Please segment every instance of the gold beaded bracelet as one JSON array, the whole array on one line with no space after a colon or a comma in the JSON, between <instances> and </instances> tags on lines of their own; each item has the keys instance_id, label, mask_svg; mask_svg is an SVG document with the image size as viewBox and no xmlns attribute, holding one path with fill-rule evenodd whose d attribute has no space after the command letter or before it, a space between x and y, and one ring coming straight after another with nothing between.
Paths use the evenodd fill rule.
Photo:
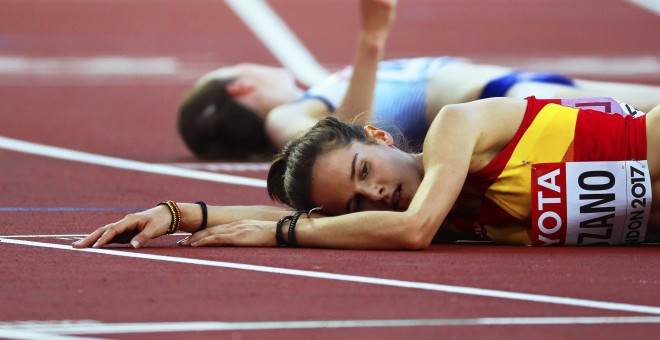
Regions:
<instances>
[{"instance_id":1,"label":"gold beaded bracelet","mask_svg":"<svg viewBox=\"0 0 660 340\"><path fill-rule=\"evenodd\" d=\"M166 205L170 211L171 217L171 222L166 233L166 234L170 234L174 233L179 229L181 221L181 213L177 203L171 200L163 202L162 202L157 205Z\"/></svg>"}]
</instances>

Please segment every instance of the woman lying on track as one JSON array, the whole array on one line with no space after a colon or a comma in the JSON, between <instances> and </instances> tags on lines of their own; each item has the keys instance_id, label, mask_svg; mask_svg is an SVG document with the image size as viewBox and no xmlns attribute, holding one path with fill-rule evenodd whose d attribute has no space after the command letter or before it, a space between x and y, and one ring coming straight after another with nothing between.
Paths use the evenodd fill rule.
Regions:
<instances>
[{"instance_id":1,"label":"woman lying on track","mask_svg":"<svg viewBox=\"0 0 660 340\"><path fill-rule=\"evenodd\" d=\"M589 109L577 109L561 105L562 100L538 100L531 97L526 99L494 98L446 106L438 113L425 139L423 153L408 153L396 148L390 134L372 126L363 127L343 123L332 117L323 119L305 134L289 143L276 158L267 177L270 196L297 209L295 213L276 207L208 207L203 205L166 203L100 228L81 241L74 243L75 247L104 246L120 235L131 235L133 247L143 246L148 240L180 229L192 233L181 245L294 246L358 249L425 249L439 232L451 228L480 239L509 244L558 245L624 244L658 240L660 236L660 203L651 199L660 192L660 105L647 114L609 105L613 114Z\"/></svg>"},{"instance_id":2,"label":"woman lying on track","mask_svg":"<svg viewBox=\"0 0 660 340\"><path fill-rule=\"evenodd\" d=\"M445 57L404 59L381 61L390 27L393 22L396 2L392 0L361 0L361 27L352 66L336 73L305 91L285 69L251 64L242 64L213 71L202 77L188 94L182 103L179 118L179 131L186 144L198 157L208 159L249 159L262 154L269 157L299 133L308 129L331 111L341 120L363 125L371 122L394 135L402 135L414 149L419 150L431 122L442 107L448 104L468 102L481 98L500 97L524 98L531 95L546 98L570 98L604 96L616 98L646 112L660 102L660 87L573 79L562 75L519 72L506 67L475 64L468 61Z\"/></svg>"}]
</instances>

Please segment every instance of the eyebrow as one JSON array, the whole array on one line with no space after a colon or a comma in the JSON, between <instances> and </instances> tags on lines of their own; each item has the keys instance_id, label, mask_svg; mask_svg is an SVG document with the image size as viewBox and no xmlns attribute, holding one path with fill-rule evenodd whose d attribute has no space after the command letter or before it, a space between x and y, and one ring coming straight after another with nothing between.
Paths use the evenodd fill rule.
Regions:
<instances>
[{"instance_id":1,"label":"eyebrow","mask_svg":"<svg viewBox=\"0 0 660 340\"><path fill-rule=\"evenodd\" d=\"M350 179L351 183L354 179L355 173L355 167L358 154L359 153L356 153L353 158L351 165L351 172ZM352 198L347 202L345 210L347 212L345 213L350 213L350 208L352 200Z\"/></svg>"},{"instance_id":2,"label":"eyebrow","mask_svg":"<svg viewBox=\"0 0 660 340\"><path fill-rule=\"evenodd\" d=\"M350 180L352 181L354 179L355 173L355 166L358 154L356 153L354 157L353 158L351 166L351 171Z\"/></svg>"}]
</instances>

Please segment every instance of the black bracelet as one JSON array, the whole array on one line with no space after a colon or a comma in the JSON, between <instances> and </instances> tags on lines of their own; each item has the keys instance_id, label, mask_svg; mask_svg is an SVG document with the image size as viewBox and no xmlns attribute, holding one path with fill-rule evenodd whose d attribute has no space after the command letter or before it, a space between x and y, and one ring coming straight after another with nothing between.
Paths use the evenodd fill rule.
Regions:
<instances>
[{"instance_id":1,"label":"black bracelet","mask_svg":"<svg viewBox=\"0 0 660 340\"><path fill-rule=\"evenodd\" d=\"M207 205L202 201L197 201L196 204L200 205L202 212L202 222L200 228L197 230L200 231L206 228L207 226L207 217L208 219Z\"/></svg>"},{"instance_id":2,"label":"black bracelet","mask_svg":"<svg viewBox=\"0 0 660 340\"><path fill-rule=\"evenodd\" d=\"M298 221L301 215L306 213L306 211L297 211L293 216L289 226L288 235L288 242L291 247L298 247L298 246L295 233L295 228Z\"/></svg>"},{"instance_id":3,"label":"black bracelet","mask_svg":"<svg viewBox=\"0 0 660 340\"><path fill-rule=\"evenodd\" d=\"M288 219L289 221L294 217L292 216L285 216L281 218L280 218L276 225L276 237L277 245L281 247L285 247L289 245L284 238L282 232L284 221L285 223Z\"/></svg>"}]
</instances>

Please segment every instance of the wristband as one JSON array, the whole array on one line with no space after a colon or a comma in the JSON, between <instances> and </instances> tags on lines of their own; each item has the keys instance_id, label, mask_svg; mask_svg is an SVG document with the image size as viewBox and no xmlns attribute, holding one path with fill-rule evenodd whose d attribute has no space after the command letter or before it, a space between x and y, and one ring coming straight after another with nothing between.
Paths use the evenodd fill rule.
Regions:
<instances>
[{"instance_id":1,"label":"wristband","mask_svg":"<svg viewBox=\"0 0 660 340\"><path fill-rule=\"evenodd\" d=\"M204 230L207 226L207 220L208 216L207 205L202 201L197 201L196 204L200 205L202 212L202 221L199 229L197 230L199 231Z\"/></svg>"},{"instance_id":2,"label":"wristband","mask_svg":"<svg viewBox=\"0 0 660 340\"><path fill-rule=\"evenodd\" d=\"M281 247L285 247L289 245L284 238L282 232L283 225L288 219L289 221L294 217L292 216L285 216L281 218L280 218L276 225L276 237L277 245Z\"/></svg>"},{"instance_id":3,"label":"wristband","mask_svg":"<svg viewBox=\"0 0 660 340\"><path fill-rule=\"evenodd\" d=\"M289 246L294 247L298 247L298 246L295 233L295 228L298 221L301 215L307 213L304 211L297 211L293 216L289 226L288 235L288 242Z\"/></svg>"}]
</instances>

